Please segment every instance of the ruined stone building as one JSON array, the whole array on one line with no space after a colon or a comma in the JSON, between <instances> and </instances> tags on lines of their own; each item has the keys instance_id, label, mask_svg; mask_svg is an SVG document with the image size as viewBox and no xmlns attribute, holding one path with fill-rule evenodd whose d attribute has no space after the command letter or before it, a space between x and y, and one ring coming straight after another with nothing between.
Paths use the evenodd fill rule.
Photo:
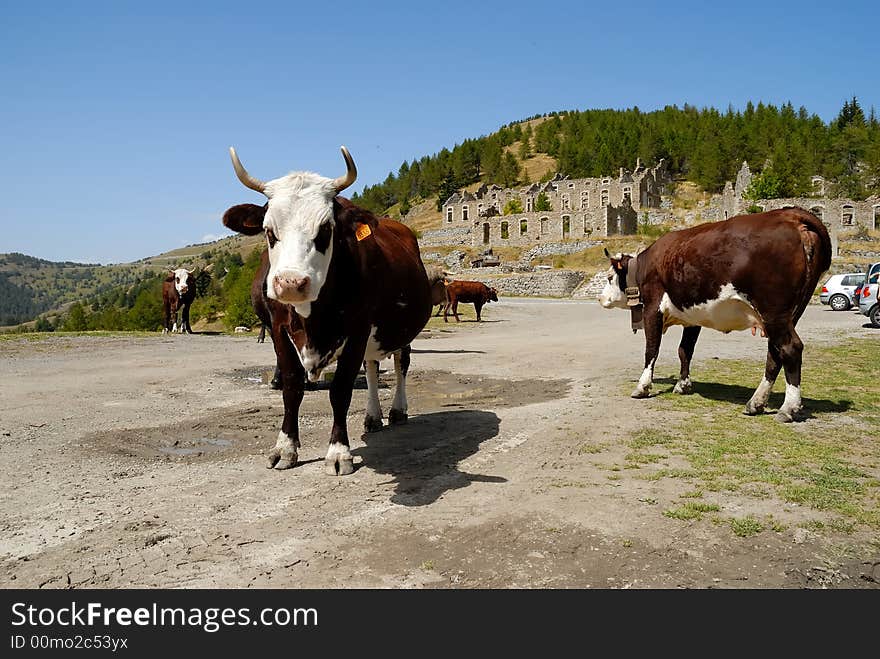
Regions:
<instances>
[{"instance_id":1,"label":"ruined stone building","mask_svg":"<svg viewBox=\"0 0 880 659\"><path fill-rule=\"evenodd\" d=\"M542 241L632 234L636 233L639 210L660 207L661 192L670 180L663 160L652 168L643 167L638 160L632 173L621 167L618 177L572 179L558 174L549 181L518 188L503 188L497 185L483 185L474 193L459 191L450 196L443 205L443 228L468 228L472 245L527 245ZM504 207L513 199L519 199L523 212L504 215ZM550 210L535 210L542 192L549 203Z\"/></svg>"},{"instance_id":2,"label":"ruined stone building","mask_svg":"<svg viewBox=\"0 0 880 659\"><path fill-rule=\"evenodd\" d=\"M880 197L874 195L863 201L856 201L851 199L829 197L827 193L827 183L822 176L812 176L812 196L805 197L750 200L743 197L752 180L752 174L748 165L744 160L734 182L728 181L722 193L721 208L723 212L723 219L747 212L754 205L764 212L789 206L801 207L811 212L821 219L828 229L831 236L834 256L838 254L838 238L840 230L854 229L860 226L870 229L880 229Z\"/></svg>"}]
</instances>

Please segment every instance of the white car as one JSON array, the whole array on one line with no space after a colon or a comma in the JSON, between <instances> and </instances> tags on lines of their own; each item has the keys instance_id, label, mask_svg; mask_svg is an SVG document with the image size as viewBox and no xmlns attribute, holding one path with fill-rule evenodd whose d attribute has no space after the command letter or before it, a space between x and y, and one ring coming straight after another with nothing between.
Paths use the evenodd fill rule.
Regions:
<instances>
[{"instance_id":1,"label":"white car","mask_svg":"<svg viewBox=\"0 0 880 659\"><path fill-rule=\"evenodd\" d=\"M857 304L856 295L865 282L865 273L848 273L832 275L824 284L820 294L820 301L824 304L828 304L835 311L847 310Z\"/></svg>"}]
</instances>

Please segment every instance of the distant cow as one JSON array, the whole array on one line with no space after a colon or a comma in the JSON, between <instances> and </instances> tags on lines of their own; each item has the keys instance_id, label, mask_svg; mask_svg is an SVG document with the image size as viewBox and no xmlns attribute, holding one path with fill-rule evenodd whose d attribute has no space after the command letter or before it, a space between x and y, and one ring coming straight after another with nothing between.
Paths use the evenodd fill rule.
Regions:
<instances>
[{"instance_id":1,"label":"distant cow","mask_svg":"<svg viewBox=\"0 0 880 659\"><path fill-rule=\"evenodd\" d=\"M432 305L439 305L435 315L439 316L445 306L446 300L446 287L451 280L449 279L450 273L446 271L440 266L425 266L429 284L431 288L431 299Z\"/></svg>"},{"instance_id":2,"label":"distant cow","mask_svg":"<svg viewBox=\"0 0 880 659\"><path fill-rule=\"evenodd\" d=\"M786 423L799 418L802 410L800 387L803 344L794 328L809 302L821 274L831 265L831 243L827 229L819 219L802 209L788 208L744 216L667 233L638 255L611 255L608 282L598 299L603 307L642 308L646 343L644 370L632 397L648 397L662 334L668 326L677 324L685 326L678 351L682 367L674 392L687 395L693 391L688 371L701 326L725 332L748 329L768 336L768 350L764 378L746 406L746 415L762 414L780 368L784 368L787 385L785 399L775 418Z\"/></svg>"},{"instance_id":3,"label":"distant cow","mask_svg":"<svg viewBox=\"0 0 880 659\"><path fill-rule=\"evenodd\" d=\"M476 311L477 321L481 322L481 308L490 301L498 301L496 288L491 288L480 282L455 280L446 287L447 300L444 310L444 322L448 322L448 313L451 309L456 321L461 322L456 309L459 302L473 303Z\"/></svg>"},{"instance_id":4,"label":"distant cow","mask_svg":"<svg viewBox=\"0 0 880 659\"><path fill-rule=\"evenodd\" d=\"M295 172L266 183L252 177L243 167L233 149L229 149L237 176L244 185L269 197L266 205L244 204L232 207L223 216L224 226L246 235L265 233L268 247L253 287L268 310L272 337L282 381L284 417L276 443L269 455L269 468L286 469L296 465L300 445L298 415L304 392L304 377L315 383L324 369L336 360L337 366L329 391L334 420L324 469L330 474L346 475L353 471L346 421L355 379L364 361L369 395L364 424L367 433L383 426L378 394L379 360L394 355L397 385L388 420L393 424L407 421L405 380L410 360L410 343L424 327L431 313L430 292L416 237L407 226L386 218L381 219L337 195L356 180L356 168L346 148L341 148L348 168L345 175L333 180L308 172Z\"/></svg>"},{"instance_id":5,"label":"distant cow","mask_svg":"<svg viewBox=\"0 0 880 659\"><path fill-rule=\"evenodd\" d=\"M190 307L196 295L196 285L194 273L184 268L180 268L169 272L164 281L162 290L164 318L163 334L170 332L177 332L179 327L179 332L192 334L189 317ZM180 316L180 323L178 327L178 312Z\"/></svg>"}]
</instances>

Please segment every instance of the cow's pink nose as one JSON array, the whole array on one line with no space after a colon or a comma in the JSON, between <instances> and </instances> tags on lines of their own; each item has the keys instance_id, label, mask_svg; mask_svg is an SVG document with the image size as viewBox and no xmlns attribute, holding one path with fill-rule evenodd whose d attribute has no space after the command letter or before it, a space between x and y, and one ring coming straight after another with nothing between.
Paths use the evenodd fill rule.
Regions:
<instances>
[{"instance_id":1,"label":"cow's pink nose","mask_svg":"<svg viewBox=\"0 0 880 659\"><path fill-rule=\"evenodd\" d=\"M306 276L301 277L289 276L283 276L279 274L275 276L273 285L277 295L282 296L286 293L291 293L295 292L300 294L305 292L310 282L310 277Z\"/></svg>"}]
</instances>

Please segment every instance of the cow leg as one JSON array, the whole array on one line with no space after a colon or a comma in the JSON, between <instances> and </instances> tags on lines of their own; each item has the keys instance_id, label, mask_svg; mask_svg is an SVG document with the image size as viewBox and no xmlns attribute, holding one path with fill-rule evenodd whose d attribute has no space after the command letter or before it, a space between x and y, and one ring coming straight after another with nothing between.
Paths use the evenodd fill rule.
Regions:
<instances>
[{"instance_id":1,"label":"cow leg","mask_svg":"<svg viewBox=\"0 0 880 659\"><path fill-rule=\"evenodd\" d=\"M792 326L779 342L779 351L785 373L786 387L784 403L775 416L775 420L786 423L802 419L803 408L800 389L803 343Z\"/></svg>"},{"instance_id":2,"label":"cow leg","mask_svg":"<svg viewBox=\"0 0 880 659\"><path fill-rule=\"evenodd\" d=\"M182 316L182 332L186 333L191 334L193 333L190 325L189 312L189 304L183 307L181 314Z\"/></svg>"},{"instance_id":3,"label":"cow leg","mask_svg":"<svg viewBox=\"0 0 880 659\"><path fill-rule=\"evenodd\" d=\"M645 361L645 367L636 387L631 394L631 398L645 398L649 396L653 380L653 371L659 352L662 334L663 316L658 310L653 313L644 317L644 326L646 342ZM649 305L657 310L657 305Z\"/></svg>"},{"instance_id":4,"label":"cow leg","mask_svg":"<svg viewBox=\"0 0 880 659\"><path fill-rule=\"evenodd\" d=\"M408 418L407 411L408 407L407 403L405 383L406 377L410 363L411 346L407 345L398 352L394 354L394 360L396 379L396 387L391 409L389 415L389 423L394 424L402 424L407 422Z\"/></svg>"},{"instance_id":5,"label":"cow leg","mask_svg":"<svg viewBox=\"0 0 880 659\"><path fill-rule=\"evenodd\" d=\"M267 467L281 470L295 466L298 458L298 450L300 446L298 420L299 409L304 393L304 371L301 363L285 333L284 327L273 328L273 342L276 349L278 367L281 373L282 395L284 406L284 415L282 425L275 446L269 453Z\"/></svg>"},{"instance_id":6,"label":"cow leg","mask_svg":"<svg viewBox=\"0 0 880 659\"><path fill-rule=\"evenodd\" d=\"M438 318L445 307L445 303L442 303L438 305L437 311L435 315Z\"/></svg>"},{"instance_id":7,"label":"cow leg","mask_svg":"<svg viewBox=\"0 0 880 659\"><path fill-rule=\"evenodd\" d=\"M458 304L458 300L457 300L452 303L452 311L455 318L456 322L460 322L460 318L458 313L457 310Z\"/></svg>"},{"instance_id":8,"label":"cow leg","mask_svg":"<svg viewBox=\"0 0 880 659\"><path fill-rule=\"evenodd\" d=\"M474 303L476 313L477 321L477 322L481 322L481 315L482 303L478 302Z\"/></svg>"},{"instance_id":9,"label":"cow leg","mask_svg":"<svg viewBox=\"0 0 880 659\"><path fill-rule=\"evenodd\" d=\"M686 395L693 393L693 386L689 375L690 365L693 355L694 350L701 328L700 326L691 326L684 328L678 351L681 364L680 377L673 390L675 393Z\"/></svg>"},{"instance_id":10,"label":"cow leg","mask_svg":"<svg viewBox=\"0 0 880 659\"><path fill-rule=\"evenodd\" d=\"M359 338L350 337L337 361L337 367L330 388L330 399L333 412L333 425L327 454L325 458L325 472L331 475L346 475L353 472L353 462L350 450L347 428L347 414L350 406L354 382L363 359L368 336L366 332Z\"/></svg>"},{"instance_id":11,"label":"cow leg","mask_svg":"<svg viewBox=\"0 0 880 659\"><path fill-rule=\"evenodd\" d=\"M369 360L364 363L367 383L368 394L367 407L364 422L364 431L368 433L378 431L383 428L383 416L379 400L379 392L378 394L379 382L378 374L379 368L379 362L375 360Z\"/></svg>"},{"instance_id":12,"label":"cow leg","mask_svg":"<svg viewBox=\"0 0 880 659\"><path fill-rule=\"evenodd\" d=\"M765 374L753 395L746 405L745 414L750 415L756 415L763 414L770 395L775 382L782 365L782 358L777 344L768 338L768 349L765 367Z\"/></svg>"},{"instance_id":13,"label":"cow leg","mask_svg":"<svg viewBox=\"0 0 880 659\"><path fill-rule=\"evenodd\" d=\"M444 320L444 322L448 322L448 318L447 317L451 307L451 305L450 301L447 297L447 300L444 306L443 316Z\"/></svg>"}]
</instances>

